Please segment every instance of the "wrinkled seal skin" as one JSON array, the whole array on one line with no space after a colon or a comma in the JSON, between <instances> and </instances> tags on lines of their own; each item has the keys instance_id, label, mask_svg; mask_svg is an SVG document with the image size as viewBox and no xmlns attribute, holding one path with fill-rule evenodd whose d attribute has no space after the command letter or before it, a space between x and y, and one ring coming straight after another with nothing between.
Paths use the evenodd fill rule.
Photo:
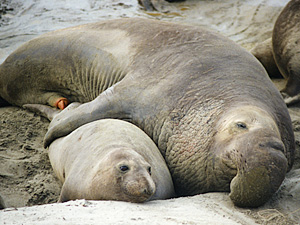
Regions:
<instances>
[{"instance_id":1,"label":"wrinkled seal skin","mask_svg":"<svg viewBox=\"0 0 300 225\"><path fill-rule=\"evenodd\" d=\"M36 76L40 76L48 82L47 91L54 92L58 90L60 94L72 101L75 99L92 100L68 111L64 110L52 120L45 138L45 147L55 139L66 135L84 124L103 118L116 118L130 121L142 129L154 140L165 159L172 176L176 192L179 196L192 195L213 191L230 191L233 202L238 206L253 207L263 204L277 190L293 163L295 143L291 122L287 108L279 92L272 83L263 67L254 56L230 40L216 33L197 27L136 18L107 21L70 28L43 35L22 47L10 56L0 69L9 71L21 80L26 79L23 67L16 69L11 65L23 65ZM43 76L34 71L35 67L53 72ZM120 74L118 81L107 84L106 80L111 79ZM113 85L93 100L92 98L109 85ZM44 57L35 57L49 50L50 45L52 50ZM50 90L51 82L56 82L56 87ZM35 96L40 85L30 86L35 89ZM27 94L18 92L18 99ZM40 100L41 96L36 96L32 101ZM90 55L98 49L100 54ZM48 104L45 96L42 104ZM85 71L90 71L88 80ZM32 52L32 44L37 46ZM24 65L24 55L28 56ZM84 79L90 82L79 82ZM56 69L51 70L54 64ZM241 117L239 112L244 112Z\"/></svg>"},{"instance_id":2,"label":"wrinkled seal skin","mask_svg":"<svg viewBox=\"0 0 300 225\"><path fill-rule=\"evenodd\" d=\"M282 75L287 79L287 83L285 88L281 91L285 98L286 104L292 104L300 102L300 63L299 65L300 57L300 16L299 18L300 10L300 0L291 0L282 11L278 17L275 24L272 37L273 49L274 57L277 65Z\"/></svg>"},{"instance_id":3,"label":"wrinkled seal skin","mask_svg":"<svg viewBox=\"0 0 300 225\"><path fill-rule=\"evenodd\" d=\"M55 173L63 184L59 200L59 202L64 202L70 200L82 199L99 200L113 200L133 202L144 202L148 200L163 199L174 197L175 193L172 179L167 166L159 150L153 142L142 130L130 123L124 121L112 119L105 119L92 122L82 126L66 136L55 140L49 147L49 155L50 161ZM37 105L36 109L45 114L51 120L54 112L48 109L47 106ZM26 105L27 108L32 106Z\"/></svg>"}]
</instances>

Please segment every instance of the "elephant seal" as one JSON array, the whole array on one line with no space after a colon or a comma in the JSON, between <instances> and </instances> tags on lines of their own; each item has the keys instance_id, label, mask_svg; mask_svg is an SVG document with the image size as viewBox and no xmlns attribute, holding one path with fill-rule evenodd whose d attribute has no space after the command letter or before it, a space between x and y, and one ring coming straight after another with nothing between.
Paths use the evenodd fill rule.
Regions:
<instances>
[{"instance_id":1,"label":"elephant seal","mask_svg":"<svg viewBox=\"0 0 300 225\"><path fill-rule=\"evenodd\" d=\"M300 57L300 16L299 18L300 10L300 0L291 0L285 7L281 12L276 21L274 27L272 37L273 48L274 58L279 69L282 75L287 79L287 83L284 89L281 91L285 98L286 104L292 104L300 102L300 67L299 63Z\"/></svg>"},{"instance_id":2,"label":"elephant seal","mask_svg":"<svg viewBox=\"0 0 300 225\"><path fill-rule=\"evenodd\" d=\"M125 121L113 119L102 119L84 125L75 130L67 136L57 139L49 145L49 158L53 169L58 178L63 184L59 200L61 202L78 199L101 200L115 200L133 202L143 202L148 200L163 199L175 197L175 193L171 176L164 160L159 150L150 138L140 129L134 125ZM33 112L37 110L43 113L47 118L51 120L56 112L46 105L24 105Z\"/></svg>"},{"instance_id":3,"label":"elephant seal","mask_svg":"<svg viewBox=\"0 0 300 225\"><path fill-rule=\"evenodd\" d=\"M278 68L274 58L273 55L272 38L270 38L261 43L259 43L250 51L262 64L265 68L270 78L280 79L283 78Z\"/></svg>"},{"instance_id":4,"label":"elephant seal","mask_svg":"<svg viewBox=\"0 0 300 225\"><path fill-rule=\"evenodd\" d=\"M272 83L264 68L253 55L229 39L219 34L199 27L138 18L105 21L69 28L48 33L26 43L9 56L0 68L1 96L11 103L22 105L26 103L35 103L48 104L50 96L66 97L70 102L79 101L86 103L68 111L63 110L51 121L44 143L46 147L55 139L66 135L84 124L103 118L115 118L129 121L142 129L154 140L165 159L172 176L176 194L180 196L192 195L214 191L228 191L235 205L249 207L263 205L279 187L287 172L293 165L295 144L291 121L287 108L279 92Z\"/></svg>"},{"instance_id":5,"label":"elephant seal","mask_svg":"<svg viewBox=\"0 0 300 225\"><path fill-rule=\"evenodd\" d=\"M299 16L300 10L300 1L296 0L291 0L281 12L276 21L273 29L272 38L271 38L260 44L250 51L261 61L261 62L269 73L270 77L276 78L281 76L287 80L285 87L281 91L282 94L287 105L291 105L300 102L300 68L299 63L300 55L299 50L300 46L299 42L300 28L300 20Z\"/></svg>"}]
</instances>

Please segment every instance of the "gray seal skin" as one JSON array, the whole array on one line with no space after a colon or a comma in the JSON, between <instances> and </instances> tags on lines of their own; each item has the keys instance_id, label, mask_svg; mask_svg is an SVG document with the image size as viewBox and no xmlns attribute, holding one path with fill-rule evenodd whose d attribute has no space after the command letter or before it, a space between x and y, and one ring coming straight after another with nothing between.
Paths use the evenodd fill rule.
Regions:
<instances>
[{"instance_id":1,"label":"gray seal skin","mask_svg":"<svg viewBox=\"0 0 300 225\"><path fill-rule=\"evenodd\" d=\"M140 129L134 125L125 121L113 119L102 119L83 125L66 136L53 141L49 147L49 158L53 169L58 178L63 184L59 200L61 202L78 199L101 200L115 200L133 202L144 202L148 200L164 199L168 198L175 197L175 192L171 176L167 166L158 148L148 136ZM28 110L42 112L50 121L56 113L50 107L43 105L33 105L24 105Z\"/></svg>"},{"instance_id":2,"label":"gray seal skin","mask_svg":"<svg viewBox=\"0 0 300 225\"><path fill-rule=\"evenodd\" d=\"M232 41L214 32L198 27L137 18L107 21L79 26L48 33L26 44L10 56L0 67L0 80L5 80L6 86L13 88L17 79L29 84L29 71L34 80L40 79L39 85L34 83L26 90L26 85L20 85L23 89L5 96L7 101L12 102L17 98L19 104L40 102L47 104L49 93L56 93L72 102L77 100L85 103L68 111L64 110L53 119L46 134L44 143L46 147L55 139L66 135L84 124L103 118L115 118L129 121L141 128L154 140L165 159L172 176L176 194L180 196L192 195L215 191L227 191L236 206L254 207L264 204L279 187L287 172L293 165L295 144L290 116L280 93L272 83L265 70L254 56ZM8 73L13 77L13 83L9 81ZM2 83L1 96L5 93Z\"/></svg>"},{"instance_id":3,"label":"gray seal skin","mask_svg":"<svg viewBox=\"0 0 300 225\"><path fill-rule=\"evenodd\" d=\"M274 26L272 38L273 48L274 57L277 65L282 75L287 79L287 83L285 88L281 91L284 97L287 104L292 104L300 102L300 67L299 63L300 57L300 43L299 45L300 37L300 0L292 0L287 4L278 17L276 21Z\"/></svg>"}]
</instances>

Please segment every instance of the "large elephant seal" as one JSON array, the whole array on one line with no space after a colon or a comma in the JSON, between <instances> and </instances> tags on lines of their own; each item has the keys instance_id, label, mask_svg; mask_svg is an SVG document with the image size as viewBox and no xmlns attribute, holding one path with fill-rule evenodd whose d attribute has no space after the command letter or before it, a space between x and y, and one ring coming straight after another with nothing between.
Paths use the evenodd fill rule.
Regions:
<instances>
[{"instance_id":1,"label":"large elephant seal","mask_svg":"<svg viewBox=\"0 0 300 225\"><path fill-rule=\"evenodd\" d=\"M59 200L61 202L78 199L103 200L114 200L134 202L143 202L149 200L170 198L175 196L172 179L166 164L159 150L150 138L140 129L132 124L125 121L113 119L102 119L83 125L68 135L64 137L57 139L49 145L49 159L56 175L63 184ZM43 105L24 105L31 110L37 109L45 114L47 118L52 119L55 112Z\"/></svg>"},{"instance_id":2,"label":"large elephant seal","mask_svg":"<svg viewBox=\"0 0 300 225\"><path fill-rule=\"evenodd\" d=\"M292 125L287 108L279 92L272 83L265 70L254 56L232 41L219 34L198 27L137 18L106 21L69 28L48 33L25 44L10 55L0 68L1 96L10 102L20 105L27 103L36 103L47 104L51 97L64 97L71 101L82 101L86 102L78 107L55 116L45 137L45 147L55 139L66 135L84 124L103 118L116 118L129 121L141 128L155 141L166 161L172 176L176 193L181 196L198 194L213 191L229 191L235 205L252 207L264 204L279 187L287 171L292 167L295 147Z\"/></svg>"}]
</instances>

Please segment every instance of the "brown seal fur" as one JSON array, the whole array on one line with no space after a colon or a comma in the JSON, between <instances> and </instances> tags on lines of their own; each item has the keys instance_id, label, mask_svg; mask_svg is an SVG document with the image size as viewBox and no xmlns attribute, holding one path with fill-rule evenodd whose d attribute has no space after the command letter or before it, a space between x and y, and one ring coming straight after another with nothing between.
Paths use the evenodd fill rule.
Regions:
<instances>
[{"instance_id":1,"label":"brown seal fur","mask_svg":"<svg viewBox=\"0 0 300 225\"><path fill-rule=\"evenodd\" d=\"M8 101L21 105L25 103L49 102L49 93L53 93L73 101L89 101L70 111L62 112L53 119L45 138L45 147L57 138L66 135L84 124L103 118L117 118L130 121L146 132L156 143L165 159L171 173L177 195L192 195L213 191L231 191L230 195L235 204L241 206L258 206L266 202L279 187L286 174L293 164L295 143L291 122L287 108L279 92L272 83L264 69L254 56L230 40L217 33L198 27L137 18L98 22L51 32L33 40L21 47L6 60L0 68L0 75L3 81L0 85L0 94ZM18 89L14 88L18 79L23 82Z\"/></svg>"}]
</instances>

